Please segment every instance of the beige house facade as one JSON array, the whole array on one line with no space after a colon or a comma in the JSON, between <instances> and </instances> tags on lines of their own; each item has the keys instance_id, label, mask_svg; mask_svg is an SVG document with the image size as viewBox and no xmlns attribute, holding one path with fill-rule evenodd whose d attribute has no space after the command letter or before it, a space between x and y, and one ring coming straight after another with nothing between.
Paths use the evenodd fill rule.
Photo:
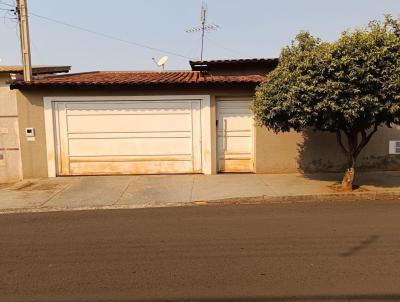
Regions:
<instances>
[{"instance_id":1,"label":"beige house facade","mask_svg":"<svg viewBox=\"0 0 400 302\"><path fill-rule=\"evenodd\" d=\"M310 131L299 133L294 132L276 134L255 124L250 107L256 86L264 79L264 75L275 67L278 61L274 59L191 62L192 71L174 72L99 72L39 77L29 83L17 81L12 84L17 107L13 126L20 139L16 141L20 155L19 172L22 178L53 177L71 175L161 174L182 173L291 173L295 172L310 173L343 171L345 160L334 135ZM359 166L360 170L400 170L400 155L393 154L389 146L400 139L400 129L382 127L360 155Z\"/></svg>"},{"instance_id":2,"label":"beige house facade","mask_svg":"<svg viewBox=\"0 0 400 302\"><path fill-rule=\"evenodd\" d=\"M0 66L0 183L9 182L15 182L23 178L21 157L19 127L19 120L17 104L17 90L10 90L10 83L13 79L17 79L21 76L22 70L22 66ZM36 75L45 75L63 72L67 72L70 70L70 66L35 66L32 72Z\"/></svg>"},{"instance_id":3,"label":"beige house facade","mask_svg":"<svg viewBox=\"0 0 400 302\"><path fill-rule=\"evenodd\" d=\"M10 182L19 180L22 176L21 163L18 119L18 115L16 97L16 91L11 91L8 82L10 79L9 73L0 73L0 182Z\"/></svg>"}]
</instances>

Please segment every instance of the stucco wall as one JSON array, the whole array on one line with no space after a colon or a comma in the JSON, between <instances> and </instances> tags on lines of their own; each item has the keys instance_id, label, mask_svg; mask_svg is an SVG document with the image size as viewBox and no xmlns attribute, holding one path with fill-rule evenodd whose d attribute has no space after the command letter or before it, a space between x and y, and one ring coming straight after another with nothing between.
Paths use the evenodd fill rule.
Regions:
<instances>
[{"instance_id":1,"label":"stucco wall","mask_svg":"<svg viewBox=\"0 0 400 302\"><path fill-rule=\"evenodd\" d=\"M73 89L67 90L28 90L23 92L17 91L19 119L19 126L21 138L21 149L23 178L47 177L47 164L45 130L43 103L43 96L108 96L117 95L121 96L138 95L180 95L211 94L211 105L215 107L215 99L219 97L248 97L252 95L252 91L240 88L235 89L213 90L182 89L178 90L142 90L144 91L122 89L114 90L99 89L95 90L77 90ZM257 173L278 173L309 172L342 171L345 160L341 151L337 145L335 136L330 134L312 132L275 134L263 128L257 127L255 133L255 169ZM400 170L400 155L388 155L388 140L400 140L400 128L393 129L381 128L361 155L359 165L362 170ZM24 132L26 127L34 127L36 131L36 140L32 142L26 140ZM215 108L211 108L212 113L215 118ZM215 139L215 134L211 133Z\"/></svg>"},{"instance_id":2,"label":"stucco wall","mask_svg":"<svg viewBox=\"0 0 400 302\"><path fill-rule=\"evenodd\" d=\"M9 80L9 74L0 74L0 182L13 182L19 180L21 177L21 168L19 138L19 133L17 111L17 104L15 95L15 91L11 91L8 84L5 82Z\"/></svg>"},{"instance_id":3,"label":"stucco wall","mask_svg":"<svg viewBox=\"0 0 400 302\"><path fill-rule=\"evenodd\" d=\"M17 91L18 107L20 121L19 125L21 138L21 153L23 177L25 178L46 177L48 172L47 165L46 143L43 104L43 97L58 96L122 96L155 95L210 95L210 90L201 89L161 90L151 89L145 90L114 89L82 90L70 89L72 90L58 89L56 90L35 90ZM227 89L213 90L211 94L212 115L215 115L215 100L216 96L223 97L236 96L248 98L252 94L251 90L240 88L235 89ZM36 131L36 136L35 141L27 141L24 131L28 127L33 127ZM216 123L213 123L214 128ZM212 153L211 156L216 156Z\"/></svg>"},{"instance_id":4,"label":"stucco wall","mask_svg":"<svg viewBox=\"0 0 400 302\"><path fill-rule=\"evenodd\" d=\"M302 133L293 132L276 134L263 128L257 128L256 133L256 173L283 173L302 172L306 173L323 172L339 172L344 170L346 161L344 154L337 144L336 135L329 133L306 131ZM358 157L358 170L370 171L375 170L400 170L400 155L389 155L389 140L400 140L400 127L390 129L385 127L381 127Z\"/></svg>"}]
</instances>

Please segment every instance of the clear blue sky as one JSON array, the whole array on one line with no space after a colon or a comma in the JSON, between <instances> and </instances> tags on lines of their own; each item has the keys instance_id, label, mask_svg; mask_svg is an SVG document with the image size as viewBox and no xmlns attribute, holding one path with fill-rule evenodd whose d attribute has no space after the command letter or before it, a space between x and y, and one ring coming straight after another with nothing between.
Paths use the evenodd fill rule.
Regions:
<instances>
[{"instance_id":1,"label":"clear blue sky","mask_svg":"<svg viewBox=\"0 0 400 302\"><path fill-rule=\"evenodd\" d=\"M218 0L208 0L209 21L221 26L220 31L209 33L206 40L205 59L231 58L276 57L283 46L287 45L300 30L306 30L325 40L334 40L344 30L367 24L370 19L382 19L385 13L389 13L396 17L400 16L400 0ZM200 34L186 34L185 29L198 25L201 0L54 0L27 0L30 12L42 15L127 40L182 54L189 57L198 57L200 48ZM151 57L161 57L164 52L158 52L111 40L31 16L30 23L32 56L34 64L68 64L73 66L73 71L102 70L135 70L156 69ZM2 18L0 24L0 56L2 65L20 64L19 44L13 20ZM188 69L188 59L171 56L166 69ZM0 0L12 4L15 0ZM0 10L1 18L7 12ZM0 8L5 9L6 5L0 3Z\"/></svg>"}]
</instances>

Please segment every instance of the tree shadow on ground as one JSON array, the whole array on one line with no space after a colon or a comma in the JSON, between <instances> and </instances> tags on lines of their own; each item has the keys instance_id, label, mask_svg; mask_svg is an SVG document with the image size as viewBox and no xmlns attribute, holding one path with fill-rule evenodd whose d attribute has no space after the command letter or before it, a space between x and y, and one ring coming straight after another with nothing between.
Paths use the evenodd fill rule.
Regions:
<instances>
[{"instance_id":1,"label":"tree shadow on ground","mask_svg":"<svg viewBox=\"0 0 400 302\"><path fill-rule=\"evenodd\" d=\"M381 236L375 235L371 235L366 239L362 241L358 244L350 248L346 251L340 254L340 256L345 257L353 256L354 255L365 249L366 249L372 244L377 241L380 237Z\"/></svg>"}]
</instances>

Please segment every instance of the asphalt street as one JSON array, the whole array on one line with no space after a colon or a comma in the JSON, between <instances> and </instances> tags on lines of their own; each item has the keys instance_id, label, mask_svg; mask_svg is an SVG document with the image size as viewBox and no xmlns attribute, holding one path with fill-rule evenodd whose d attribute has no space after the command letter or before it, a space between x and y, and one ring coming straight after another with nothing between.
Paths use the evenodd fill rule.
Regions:
<instances>
[{"instance_id":1,"label":"asphalt street","mask_svg":"<svg viewBox=\"0 0 400 302\"><path fill-rule=\"evenodd\" d=\"M400 201L320 202L256 205L202 206L148 209L83 211L0 215L0 301L182 301L400 301Z\"/></svg>"}]
</instances>

